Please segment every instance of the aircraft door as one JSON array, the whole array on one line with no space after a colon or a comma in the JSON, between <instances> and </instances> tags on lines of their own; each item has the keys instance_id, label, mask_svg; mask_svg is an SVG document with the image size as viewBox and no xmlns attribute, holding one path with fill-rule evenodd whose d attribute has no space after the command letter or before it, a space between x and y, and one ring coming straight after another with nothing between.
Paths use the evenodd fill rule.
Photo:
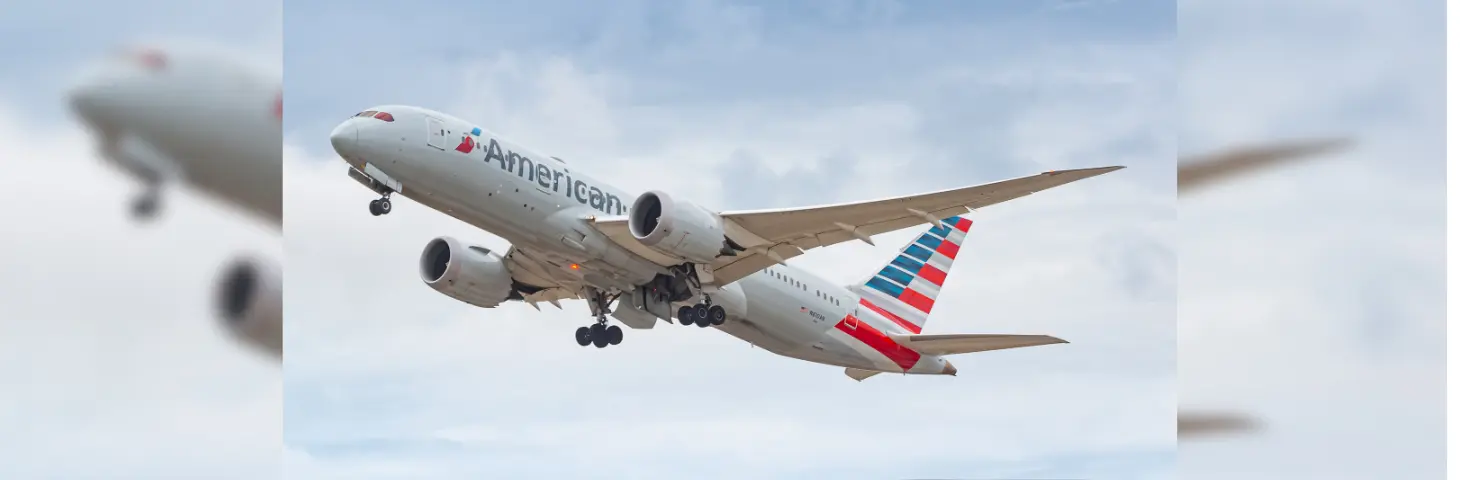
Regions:
<instances>
[{"instance_id":1,"label":"aircraft door","mask_svg":"<svg viewBox=\"0 0 1460 480\"><path fill-rule=\"evenodd\" d=\"M427 141L428 145L440 150L446 150L446 130L443 121L437 118L427 117L427 122L428 134Z\"/></svg>"}]
</instances>

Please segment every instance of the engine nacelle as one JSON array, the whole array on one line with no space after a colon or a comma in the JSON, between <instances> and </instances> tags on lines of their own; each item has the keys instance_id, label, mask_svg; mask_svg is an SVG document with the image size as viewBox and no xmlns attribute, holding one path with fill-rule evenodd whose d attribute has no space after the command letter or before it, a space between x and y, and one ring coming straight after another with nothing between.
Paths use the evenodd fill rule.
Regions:
<instances>
[{"instance_id":1,"label":"engine nacelle","mask_svg":"<svg viewBox=\"0 0 1460 480\"><path fill-rule=\"evenodd\" d=\"M236 260L227 267L216 285L214 304L218 316L230 334L250 346L282 358L282 272L274 262L245 257Z\"/></svg>"},{"instance_id":2,"label":"engine nacelle","mask_svg":"<svg viewBox=\"0 0 1460 480\"><path fill-rule=\"evenodd\" d=\"M707 264L713 262L716 257L734 254L725 235L722 222L718 215L690 202L674 199L664 192L650 191L639 196L630 209L630 231L639 242L667 255L674 256L695 264Z\"/></svg>"},{"instance_id":3,"label":"engine nacelle","mask_svg":"<svg viewBox=\"0 0 1460 480\"><path fill-rule=\"evenodd\" d=\"M423 250L420 260L420 274L423 281L436 291L463 302L485 308L492 308L508 300L514 293L513 279L502 257L483 247L464 244L456 239L443 236L431 240Z\"/></svg>"}]
</instances>

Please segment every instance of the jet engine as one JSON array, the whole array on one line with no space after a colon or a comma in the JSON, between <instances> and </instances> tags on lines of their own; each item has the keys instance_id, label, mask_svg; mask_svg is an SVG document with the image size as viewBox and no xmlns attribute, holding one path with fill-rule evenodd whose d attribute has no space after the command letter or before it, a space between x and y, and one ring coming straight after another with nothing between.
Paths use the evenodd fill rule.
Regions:
<instances>
[{"instance_id":1,"label":"jet engine","mask_svg":"<svg viewBox=\"0 0 1460 480\"><path fill-rule=\"evenodd\" d=\"M464 244L455 238L443 236L431 240L423 250L420 261L420 274L423 281L436 291L463 302L485 308L492 308L513 297L515 292L513 279L502 257L484 247Z\"/></svg>"},{"instance_id":2,"label":"jet engine","mask_svg":"<svg viewBox=\"0 0 1460 480\"><path fill-rule=\"evenodd\" d=\"M674 199L664 192L650 191L639 196L630 209L629 230L639 242L664 254L677 257L696 264L709 264L717 257L735 254L735 249L725 235L721 219L715 214L693 203Z\"/></svg>"},{"instance_id":3,"label":"jet engine","mask_svg":"<svg viewBox=\"0 0 1460 480\"><path fill-rule=\"evenodd\" d=\"M244 343L282 358L282 272L274 262L260 260L250 257L243 257L232 262L223 272L215 292L215 306L218 316L230 334Z\"/></svg>"}]
</instances>

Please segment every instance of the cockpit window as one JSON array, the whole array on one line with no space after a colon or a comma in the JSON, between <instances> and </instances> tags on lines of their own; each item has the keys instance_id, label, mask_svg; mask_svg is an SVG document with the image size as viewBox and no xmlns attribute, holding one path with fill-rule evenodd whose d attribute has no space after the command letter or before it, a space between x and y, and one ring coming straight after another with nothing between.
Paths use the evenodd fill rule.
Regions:
<instances>
[{"instance_id":1,"label":"cockpit window","mask_svg":"<svg viewBox=\"0 0 1460 480\"><path fill-rule=\"evenodd\" d=\"M355 117L368 117L378 119L387 122L393 122L394 120L393 116L387 112L368 110L356 114Z\"/></svg>"}]
</instances>

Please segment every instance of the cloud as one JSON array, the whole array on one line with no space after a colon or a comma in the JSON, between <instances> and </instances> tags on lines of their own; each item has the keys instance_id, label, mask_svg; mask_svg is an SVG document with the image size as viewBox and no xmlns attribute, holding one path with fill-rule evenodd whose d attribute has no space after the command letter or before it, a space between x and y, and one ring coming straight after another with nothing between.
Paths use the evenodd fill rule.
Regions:
<instances>
[{"instance_id":1,"label":"cloud","mask_svg":"<svg viewBox=\"0 0 1460 480\"><path fill-rule=\"evenodd\" d=\"M365 106L389 101L430 105L473 120L631 190L663 188L714 208L754 208L863 199L985 182L1046 170L1049 165L1098 166L1117 153L1133 168L982 210L930 324L930 332L1050 333L1072 344L958 357L959 378L881 376L857 384L836 369L775 356L719 332L662 324L648 331L628 330L622 346L585 350L571 340L572 331L590 320L582 301L540 311L515 303L486 311L451 300L419 284L415 261L428 239L445 234L505 252L503 240L404 199L388 217L369 216L365 204L375 196L345 177L346 166L330 153L321 136L340 113L293 106L285 173L288 272L285 378L289 475L316 478L456 475L601 476L606 465L641 478L680 477L1092 475L1157 478L1169 473L1174 456L1173 260L1174 200L1160 175L1134 172L1169 169L1171 144L1152 123L1173 91L1147 86L1170 78L1123 75L1126 86L1101 86L1076 75L1047 87L1051 95L1074 87L1090 93L1043 102L1039 91L980 105L1008 90L984 86L940 102L935 95L959 89L950 81L931 93L886 85L824 82L829 93L786 97L809 84L804 72L791 72L771 83L695 96L696 74L667 75L633 62L608 64L590 54L545 54L493 47L415 73L439 88L411 96L394 77L321 90L351 73L323 68L290 70L290 99L328 95ZM886 234L876 246L844 245L800 257L792 262L846 284L870 274L916 231ZM783 32L766 26L785 19L760 11L735 20L756 27L737 35L739 69L764 73L784 57L752 60L773 47L812 54L826 40L868 41L856 33L815 33L805 43L757 41ZM1078 117L1089 108L1080 99L1109 106L1111 140L1037 138L998 127L1014 117L1030 132L1044 119ZM1151 52L1083 56L1073 47L1063 55L1110 73L1151 71ZM922 57L896 76L931 86L971 67ZM668 63L702 59L692 43L645 54ZM1055 62L1030 54L1024 65L1006 55L990 78ZM969 148L968 129L944 128L948 118L957 118L996 147ZM900 31L899 41L926 48L938 39ZM1008 153L1044 145L1037 160ZM288 48L309 51L322 47L292 40ZM662 86L680 93L656 97L649 90ZM374 63L389 77L391 56ZM1094 91L1132 101L1095 100Z\"/></svg>"}]
</instances>

